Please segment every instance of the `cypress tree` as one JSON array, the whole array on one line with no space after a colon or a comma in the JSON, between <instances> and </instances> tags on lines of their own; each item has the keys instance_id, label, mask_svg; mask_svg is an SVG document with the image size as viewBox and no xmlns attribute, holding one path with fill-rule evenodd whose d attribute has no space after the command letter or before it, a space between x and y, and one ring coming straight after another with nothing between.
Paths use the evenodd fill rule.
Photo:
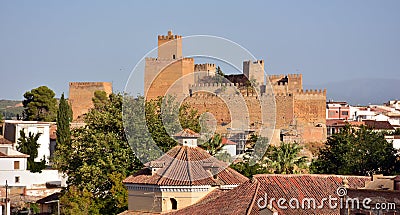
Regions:
<instances>
[{"instance_id":1,"label":"cypress tree","mask_svg":"<svg viewBox=\"0 0 400 215\"><path fill-rule=\"evenodd\" d=\"M56 150L55 163L57 167L60 161L61 162L66 161L65 157L68 157L69 148L71 143L71 139L70 122L72 118L72 112L70 107L64 97L64 93L63 93L60 100L58 109L57 114L57 129L56 133L57 137L56 142Z\"/></svg>"}]
</instances>

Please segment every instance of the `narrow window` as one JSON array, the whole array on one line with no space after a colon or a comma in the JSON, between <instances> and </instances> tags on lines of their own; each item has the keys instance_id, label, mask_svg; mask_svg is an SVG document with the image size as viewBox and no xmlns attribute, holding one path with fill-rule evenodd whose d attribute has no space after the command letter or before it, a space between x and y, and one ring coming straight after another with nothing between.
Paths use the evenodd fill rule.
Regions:
<instances>
[{"instance_id":1,"label":"narrow window","mask_svg":"<svg viewBox=\"0 0 400 215\"><path fill-rule=\"evenodd\" d=\"M175 55L173 55L173 59L175 59Z\"/></svg>"},{"instance_id":2,"label":"narrow window","mask_svg":"<svg viewBox=\"0 0 400 215\"><path fill-rule=\"evenodd\" d=\"M14 161L14 168L15 170L19 170L20 168L20 161Z\"/></svg>"},{"instance_id":3,"label":"narrow window","mask_svg":"<svg viewBox=\"0 0 400 215\"><path fill-rule=\"evenodd\" d=\"M19 176L15 176L15 183L20 183L20 177Z\"/></svg>"},{"instance_id":4,"label":"narrow window","mask_svg":"<svg viewBox=\"0 0 400 215\"><path fill-rule=\"evenodd\" d=\"M176 199L172 198L171 197L170 202L171 200L172 210L177 210L177 203Z\"/></svg>"}]
</instances>

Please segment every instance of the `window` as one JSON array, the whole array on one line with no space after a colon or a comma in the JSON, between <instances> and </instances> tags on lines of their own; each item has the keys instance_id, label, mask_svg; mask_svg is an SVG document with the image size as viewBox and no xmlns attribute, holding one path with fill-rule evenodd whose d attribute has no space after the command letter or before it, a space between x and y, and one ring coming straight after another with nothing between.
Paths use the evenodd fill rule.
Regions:
<instances>
[{"instance_id":1,"label":"window","mask_svg":"<svg viewBox=\"0 0 400 215\"><path fill-rule=\"evenodd\" d=\"M342 115L346 115L347 116L348 115L348 111L342 111Z\"/></svg>"},{"instance_id":2,"label":"window","mask_svg":"<svg viewBox=\"0 0 400 215\"><path fill-rule=\"evenodd\" d=\"M172 210L177 210L177 203L176 199L172 198L171 197L170 202L171 200Z\"/></svg>"},{"instance_id":3,"label":"window","mask_svg":"<svg viewBox=\"0 0 400 215\"><path fill-rule=\"evenodd\" d=\"M173 55L173 59L175 59L175 55Z\"/></svg>"},{"instance_id":4,"label":"window","mask_svg":"<svg viewBox=\"0 0 400 215\"><path fill-rule=\"evenodd\" d=\"M14 161L14 168L15 170L19 170L20 168L20 161Z\"/></svg>"},{"instance_id":5,"label":"window","mask_svg":"<svg viewBox=\"0 0 400 215\"><path fill-rule=\"evenodd\" d=\"M20 183L20 176L15 176L15 183Z\"/></svg>"}]
</instances>

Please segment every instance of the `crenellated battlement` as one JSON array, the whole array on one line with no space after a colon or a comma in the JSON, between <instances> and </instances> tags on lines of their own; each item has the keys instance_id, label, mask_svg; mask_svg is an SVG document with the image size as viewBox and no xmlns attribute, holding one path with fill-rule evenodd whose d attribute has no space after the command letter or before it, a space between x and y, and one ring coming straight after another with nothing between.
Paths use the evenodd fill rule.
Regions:
<instances>
[{"instance_id":1,"label":"crenellated battlement","mask_svg":"<svg viewBox=\"0 0 400 215\"><path fill-rule=\"evenodd\" d=\"M243 83L196 83L198 84L194 84L190 86L191 88L198 87L213 87L232 86L232 87L234 86L236 87L243 86Z\"/></svg>"},{"instance_id":2,"label":"crenellated battlement","mask_svg":"<svg viewBox=\"0 0 400 215\"><path fill-rule=\"evenodd\" d=\"M270 80L273 79L281 79L285 77L285 75L267 75L267 76Z\"/></svg>"},{"instance_id":3,"label":"crenellated battlement","mask_svg":"<svg viewBox=\"0 0 400 215\"><path fill-rule=\"evenodd\" d=\"M181 61L179 60L185 61L194 62L194 58L187 58L183 57L185 58L176 59L172 60L174 59L164 58L160 58L146 57L145 60L147 61L151 61L155 62L160 61L158 62L173 61Z\"/></svg>"},{"instance_id":4,"label":"crenellated battlement","mask_svg":"<svg viewBox=\"0 0 400 215\"><path fill-rule=\"evenodd\" d=\"M264 63L264 61L263 60L259 60L253 61L247 60L249 61L245 61L242 63L248 64L253 63L251 64L256 64L263 65Z\"/></svg>"},{"instance_id":5,"label":"crenellated battlement","mask_svg":"<svg viewBox=\"0 0 400 215\"><path fill-rule=\"evenodd\" d=\"M307 90L300 89L302 90L298 90L297 89L296 94L303 95L322 95L326 96L326 89L305 89Z\"/></svg>"},{"instance_id":6,"label":"crenellated battlement","mask_svg":"<svg viewBox=\"0 0 400 215\"><path fill-rule=\"evenodd\" d=\"M215 70L216 66L217 65L209 63L205 63L203 64L195 64L194 70L197 71L202 71Z\"/></svg>"},{"instance_id":7,"label":"crenellated battlement","mask_svg":"<svg viewBox=\"0 0 400 215\"><path fill-rule=\"evenodd\" d=\"M173 35L172 31L168 31L168 35L158 35L158 40L170 40L179 39L183 37L179 35Z\"/></svg>"},{"instance_id":8,"label":"crenellated battlement","mask_svg":"<svg viewBox=\"0 0 400 215\"><path fill-rule=\"evenodd\" d=\"M288 84L288 82L273 82L275 83L271 83L271 85L276 86L287 86Z\"/></svg>"},{"instance_id":9,"label":"crenellated battlement","mask_svg":"<svg viewBox=\"0 0 400 215\"><path fill-rule=\"evenodd\" d=\"M70 87L86 87L90 86L97 87L102 87L106 85L111 85L111 83L109 82L71 82L69 83Z\"/></svg>"},{"instance_id":10,"label":"crenellated battlement","mask_svg":"<svg viewBox=\"0 0 400 215\"><path fill-rule=\"evenodd\" d=\"M298 78L302 77L302 74L288 74L288 76L287 74L288 78Z\"/></svg>"},{"instance_id":11,"label":"crenellated battlement","mask_svg":"<svg viewBox=\"0 0 400 215\"><path fill-rule=\"evenodd\" d=\"M257 99L259 95L255 93L243 94L245 93L229 94L221 94L213 93L205 91L203 92L199 91L194 93L193 93L191 97L194 98L209 98L220 97L225 99L242 97L246 97Z\"/></svg>"}]
</instances>

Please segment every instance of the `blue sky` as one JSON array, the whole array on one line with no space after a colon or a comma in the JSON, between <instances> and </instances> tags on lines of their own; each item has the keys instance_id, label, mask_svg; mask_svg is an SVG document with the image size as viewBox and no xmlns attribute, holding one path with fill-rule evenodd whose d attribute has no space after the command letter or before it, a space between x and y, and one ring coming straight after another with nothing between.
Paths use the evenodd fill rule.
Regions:
<instances>
[{"instance_id":1,"label":"blue sky","mask_svg":"<svg viewBox=\"0 0 400 215\"><path fill-rule=\"evenodd\" d=\"M236 42L243 46L258 58L266 60L267 74L303 73L303 85L315 87L333 86L327 91L341 88L340 83L357 83L357 80L381 80L400 81L400 1L393 0L375 1L364 0L342 1L307 1L197 1L161 1L157 2L143 1L47 1L43 0L27 1L0 1L0 99L22 99L23 92L45 84L55 91L58 97L62 92L68 93L68 81L112 81L116 91L122 92L131 70L145 54L157 45L157 34L165 34L170 29L181 35L209 34L226 38ZM388 88L397 93L400 100L400 91L398 87ZM341 100L340 95L335 95L335 100Z\"/></svg>"}]
</instances>

